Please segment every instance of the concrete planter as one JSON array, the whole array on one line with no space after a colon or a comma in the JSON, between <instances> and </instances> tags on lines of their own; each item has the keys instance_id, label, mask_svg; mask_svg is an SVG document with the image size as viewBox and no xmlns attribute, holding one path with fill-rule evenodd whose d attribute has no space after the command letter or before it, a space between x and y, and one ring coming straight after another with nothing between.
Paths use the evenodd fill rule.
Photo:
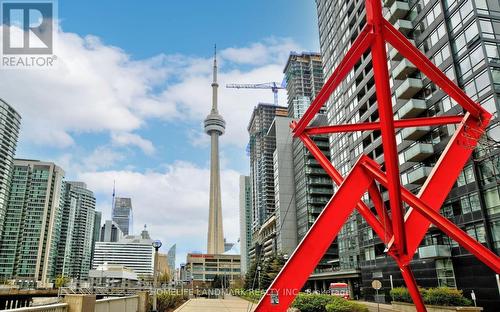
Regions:
<instances>
[{"instance_id":1,"label":"concrete planter","mask_svg":"<svg viewBox=\"0 0 500 312\"><path fill-rule=\"evenodd\" d=\"M427 311L430 312L450 312L454 311L469 312L479 312L483 310L483 308L481 307L462 307L442 306L430 305L426 305ZM392 305L394 311L403 312L416 312L416 308L413 304L400 302L394 302L393 300Z\"/></svg>"}]
</instances>

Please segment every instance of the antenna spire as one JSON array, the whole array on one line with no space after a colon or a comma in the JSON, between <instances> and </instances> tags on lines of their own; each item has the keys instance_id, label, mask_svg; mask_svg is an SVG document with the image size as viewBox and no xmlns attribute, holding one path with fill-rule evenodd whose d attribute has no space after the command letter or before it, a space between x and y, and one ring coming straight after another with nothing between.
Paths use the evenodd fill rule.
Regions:
<instances>
[{"instance_id":1,"label":"antenna spire","mask_svg":"<svg viewBox=\"0 0 500 312\"><path fill-rule=\"evenodd\" d=\"M213 73L213 81L212 86L214 86L214 84L217 84L217 48L215 43L214 45L214 56Z\"/></svg>"}]
</instances>

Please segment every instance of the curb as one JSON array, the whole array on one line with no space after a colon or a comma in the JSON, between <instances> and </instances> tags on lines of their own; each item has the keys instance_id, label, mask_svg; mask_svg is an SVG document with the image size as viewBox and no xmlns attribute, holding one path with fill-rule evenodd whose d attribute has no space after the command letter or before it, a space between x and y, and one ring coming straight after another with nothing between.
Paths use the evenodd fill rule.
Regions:
<instances>
[{"instance_id":1,"label":"curb","mask_svg":"<svg viewBox=\"0 0 500 312\"><path fill-rule=\"evenodd\" d=\"M193 299L190 299L188 300L175 310L174 311L174 312L178 312L182 310L184 306L185 306Z\"/></svg>"}]
</instances>

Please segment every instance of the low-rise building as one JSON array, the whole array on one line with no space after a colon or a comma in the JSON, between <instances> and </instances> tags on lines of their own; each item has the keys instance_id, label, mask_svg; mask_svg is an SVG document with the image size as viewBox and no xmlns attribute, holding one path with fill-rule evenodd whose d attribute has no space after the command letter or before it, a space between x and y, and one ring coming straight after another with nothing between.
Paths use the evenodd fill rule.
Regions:
<instances>
[{"instance_id":1,"label":"low-rise building","mask_svg":"<svg viewBox=\"0 0 500 312\"><path fill-rule=\"evenodd\" d=\"M195 284L200 285L211 282L215 277L217 275L222 278L227 279L231 282L241 277L241 270L240 255L232 254L212 254L188 253L185 267L187 278Z\"/></svg>"},{"instance_id":2,"label":"low-rise building","mask_svg":"<svg viewBox=\"0 0 500 312\"><path fill-rule=\"evenodd\" d=\"M95 286L102 287L127 287L136 286L138 282L138 275L134 271L129 269L122 265L109 264L105 263L101 265L94 269L89 271L89 276L90 286L95 287Z\"/></svg>"}]
</instances>

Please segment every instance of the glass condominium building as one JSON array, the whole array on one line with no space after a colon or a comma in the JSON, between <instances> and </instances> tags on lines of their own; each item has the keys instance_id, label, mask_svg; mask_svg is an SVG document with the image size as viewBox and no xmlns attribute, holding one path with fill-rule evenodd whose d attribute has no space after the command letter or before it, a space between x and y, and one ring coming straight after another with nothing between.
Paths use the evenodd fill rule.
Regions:
<instances>
[{"instance_id":1,"label":"glass condominium building","mask_svg":"<svg viewBox=\"0 0 500 312\"><path fill-rule=\"evenodd\" d=\"M88 278L88 272L91 267L91 263L94 240L95 210L96 200L92 191L88 190L86 184L82 182L68 181L64 183L64 201L61 211L61 232L59 240L56 275L62 275L80 280Z\"/></svg>"},{"instance_id":2,"label":"glass condominium building","mask_svg":"<svg viewBox=\"0 0 500 312\"><path fill-rule=\"evenodd\" d=\"M500 2L496 0L385 0L383 13L387 19L473 99L495 116L443 206L440 212L497 254L500 250L500 163L498 115L500 92ZM448 286L462 289L468 298L473 289L480 304L486 311L494 311L493 305L500 300L494 273L435 227L431 226L416 254L412 266L419 286L426 287ZM385 247L359 215L354 214L338 236L341 269L358 269L361 283L355 294L371 301L375 298L370 284L373 279L381 279L383 287L380 292L389 301L390 279L396 287L404 284L396 264L384 252ZM388 61L391 77L393 107L396 119L453 115L464 112L459 106L395 50L388 46ZM329 77L356 38L366 21L364 0L316 0L321 50L323 57L325 79ZM402 185L414 193L418 192L455 130L455 125L408 128L396 132ZM372 122L378 120L378 114L370 53L365 53L327 103L328 120L330 124L354 122ZM362 152L382 164L383 154L379 130L330 135L331 161L343 175L347 174Z\"/></svg>"},{"instance_id":3,"label":"glass condominium building","mask_svg":"<svg viewBox=\"0 0 500 312\"><path fill-rule=\"evenodd\" d=\"M55 277L58 246L61 228L61 210L63 198L63 183L64 171L53 163L34 160L27 160L15 159L14 164L14 171L11 184L10 193L5 220L5 228L0 243L0 278L14 279L21 284L37 282L44 284L52 282Z\"/></svg>"},{"instance_id":4,"label":"glass condominium building","mask_svg":"<svg viewBox=\"0 0 500 312\"><path fill-rule=\"evenodd\" d=\"M1 142L0 149L0 238L3 231L8 198L13 169L13 162L16 149L20 126L21 116L7 103L0 98L0 138Z\"/></svg>"}]
</instances>

